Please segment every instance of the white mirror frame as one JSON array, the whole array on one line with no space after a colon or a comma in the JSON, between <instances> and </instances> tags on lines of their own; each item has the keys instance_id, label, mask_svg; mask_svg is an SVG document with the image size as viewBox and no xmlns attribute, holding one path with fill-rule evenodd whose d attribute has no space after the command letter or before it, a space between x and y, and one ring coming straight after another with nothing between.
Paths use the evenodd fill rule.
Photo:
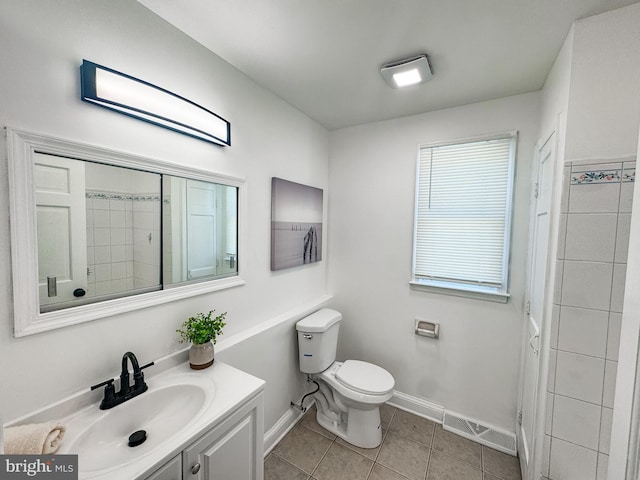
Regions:
<instances>
[{"instance_id":1,"label":"white mirror frame","mask_svg":"<svg viewBox=\"0 0 640 480\"><path fill-rule=\"evenodd\" d=\"M35 152L40 152L182 177L238 187L238 258L244 262L246 185L243 179L180 166L167 162L18 130L6 127L9 183L12 275L13 279L14 337L20 337L119 314L245 284L239 268L237 276L228 277L115 299L40 314L38 290L38 271L35 196L33 184L33 156Z\"/></svg>"}]
</instances>

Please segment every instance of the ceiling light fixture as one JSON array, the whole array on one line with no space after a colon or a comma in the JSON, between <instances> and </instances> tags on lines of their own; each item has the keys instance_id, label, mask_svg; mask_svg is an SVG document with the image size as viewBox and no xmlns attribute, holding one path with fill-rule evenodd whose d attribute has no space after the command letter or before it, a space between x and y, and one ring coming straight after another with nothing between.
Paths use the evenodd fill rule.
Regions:
<instances>
[{"instance_id":1,"label":"ceiling light fixture","mask_svg":"<svg viewBox=\"0 0 640 480\"><path fill-rule=\"evenodd\" d=\"M433 77L426 54L386 64L381 67L381 73L386 82L393 88L401 88L429 81Z\"/></svg>"}]
</instances>

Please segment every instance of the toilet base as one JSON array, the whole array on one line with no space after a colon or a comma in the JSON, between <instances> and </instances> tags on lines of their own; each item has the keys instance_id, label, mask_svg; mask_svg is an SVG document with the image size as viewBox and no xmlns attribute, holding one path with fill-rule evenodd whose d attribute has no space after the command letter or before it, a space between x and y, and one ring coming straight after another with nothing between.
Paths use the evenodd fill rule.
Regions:
<instances>
[{"instance_id":1,"label":"toilet base","mask_svg":"<svg viewBox=\"0 0 640 480\"><path fill-rule=\"evenodd\" d=\"M363 448L376 448L382 443L382 434L380 418L379 407L367 410L362 410L351 408L342 415L346 416L346 421L340 422L335 422L330 419L323 413L321 408L317 408L317 421L322 427L338 436L347 442L355 446Z\"/></svg>"}]
</instances>

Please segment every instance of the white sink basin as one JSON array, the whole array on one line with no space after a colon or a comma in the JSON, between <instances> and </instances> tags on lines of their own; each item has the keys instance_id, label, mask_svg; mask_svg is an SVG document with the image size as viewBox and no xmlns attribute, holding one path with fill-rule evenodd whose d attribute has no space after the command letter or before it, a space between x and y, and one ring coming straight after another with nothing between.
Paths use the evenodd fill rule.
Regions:
<instances>
[{"instance_id":1,"label":"white sink basin","mask_svg":"<svg viewBox=\"0 0 640 480\"><path fill-rule=\"evenodd\" d=\"M63 452L79 454L79 473L96 474L103 473L111 469L121 467L140 458L156 449L165 442L172 440L197 420L211 403L215 395L215 385L211 379L196 373L164 376L159 380L147 381L149 388L146 392L109 410L99 410L98 405L93 405L69 419ZM138 446L129 447L129 435L140 430L146 430L146 440Z\"/></svg>"}]
</instances>

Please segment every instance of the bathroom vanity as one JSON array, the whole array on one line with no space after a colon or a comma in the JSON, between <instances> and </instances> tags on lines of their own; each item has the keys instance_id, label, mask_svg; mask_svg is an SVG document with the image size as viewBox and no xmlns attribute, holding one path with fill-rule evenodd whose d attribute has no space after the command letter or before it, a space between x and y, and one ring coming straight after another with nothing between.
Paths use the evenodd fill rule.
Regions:
<instances>
[{"instance_id":1,"label":"bathroom vanity","mask_svg":"<svg viewBox=\"0 0 640 480\"><path fill-rule=\"evenodd\" d=\"M262 479L262 448L261 429L259 436L257 429L259 412L262 408L262 399L261 394L244 404L236 411L218 425L206 432L181 452L145 479L150 480L172 480L187 479L200 480L219 479L223 480L244 479L255 480Z\"/></svg>"},{"instance_id":2,"label":"bathroom vanity","mask_svg":"<svg viewBox=\"0 0 640 480\"><path fill-rule=\"evenodd\" d=\"M99 409L100 400L97 392L79 394L12 423L17 424L34 423L58 419L67 429L59 454L78 454L79 480L263 480L263 395L264 381L216 360L212 367L198 371L191 370L186 362L148 377L148 391L108 410ZM132 444L133 433L137 440Z\"/></svg>"}]
</instances>

